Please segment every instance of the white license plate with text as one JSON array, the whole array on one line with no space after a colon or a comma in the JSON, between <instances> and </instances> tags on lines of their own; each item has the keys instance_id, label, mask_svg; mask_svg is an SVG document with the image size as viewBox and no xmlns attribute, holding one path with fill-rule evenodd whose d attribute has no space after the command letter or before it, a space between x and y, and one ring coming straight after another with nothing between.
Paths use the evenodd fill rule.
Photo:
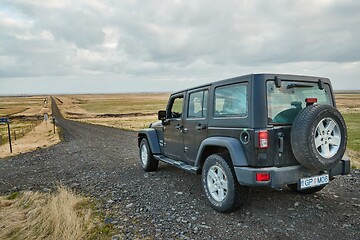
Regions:
<instances>
[{"instance_id":1,"label":"white license plate with text","mask_svg":"<svg viewBox=\"0 0 360 240\"><path fill-rule=\"evenodd\" d=\"M305 189L319 186L324 185L329 183L329 174L325 174L323 175L315 176L307 178L304 178L300 179L299 189Z\"/></svg>"}]
</instances>

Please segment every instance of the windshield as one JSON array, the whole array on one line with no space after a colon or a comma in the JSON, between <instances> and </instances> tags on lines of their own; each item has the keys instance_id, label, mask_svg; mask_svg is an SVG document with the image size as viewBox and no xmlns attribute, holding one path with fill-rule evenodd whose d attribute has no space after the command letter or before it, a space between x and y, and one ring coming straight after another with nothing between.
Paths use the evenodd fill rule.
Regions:
<instances>
[{"instance_id":1,"label":"windshield","mask_svg":"<svg viewBox=\"0 0 360 240\"><path fill-rule=\"evenodd\" d=\"M306 107L305 98L317 98L317 104L325 104L332 105L330 89L329 85L324 84L324 90L320 90L317 83L286 81L281 81L281 87L279 88L276 87L274 81L267 81L267 92L268 114L268 118L270 123L281 124L291 124L294 120L297 115L302 108Z\"/></svg>"}]
</instances>

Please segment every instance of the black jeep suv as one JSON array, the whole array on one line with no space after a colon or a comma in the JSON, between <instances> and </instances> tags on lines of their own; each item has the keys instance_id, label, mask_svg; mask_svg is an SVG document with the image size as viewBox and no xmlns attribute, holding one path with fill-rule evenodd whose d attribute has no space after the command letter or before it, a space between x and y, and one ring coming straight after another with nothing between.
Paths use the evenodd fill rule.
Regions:
<instances>
[{"instance_id":1,"label":"black jeep suv","mask_svg":"<svg viewBox=\"0 0 360 240\"><path fill-rule=\"evenodd\" d=\"M336 108L335 100L330 80L326 78L275 74L253 74L215 82L171 94L166 110L157 112L160 121L138 132L138 145L140 149L140 163L145 171L156 171L159 160L194 173L202 173L202 180L204 191L213 208L221 212L230 212L237 208L246 194L246 186L268 186L276 189L286 184L291 190L303 193L313 193L319 191L337 175L349 174L350 166L350 158L343 157L347 141L346 125L342 116Z\"/></svg>"}]
</instances>

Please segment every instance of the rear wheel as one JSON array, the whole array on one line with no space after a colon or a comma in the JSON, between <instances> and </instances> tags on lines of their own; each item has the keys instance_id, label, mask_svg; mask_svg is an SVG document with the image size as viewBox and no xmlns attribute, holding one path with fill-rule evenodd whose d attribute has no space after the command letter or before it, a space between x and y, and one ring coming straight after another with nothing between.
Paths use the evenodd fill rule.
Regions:
<instances>
[{"instance_id":1,"label":"rear wheel","mask_svg":"<svg viewBox=\"0 0 360 240\"><path fill-rule=\"evenodd\" d=\"M237 209L240 205L246 195L245 191L245 187L241 187L237 181L236 176L232 167L230 163L230 157L226 155L213 154L207 158L203 167L202 176L202 183L204 191L213 209L224 213L233 211Z\"/></svg>"},{"instance_id":2,"label":"rear wheel","mask_svg":"<svg viewBox=\"0 0 360 240\"><path fill-rule=\"evenodd\" d=\"M155 171L156 171L159 161L154 158L153 156L147 140L146 138L143 138L140 143L139 156L140 154L140 163L143 169L148 172Z\"/></svg>"}]
</instances>

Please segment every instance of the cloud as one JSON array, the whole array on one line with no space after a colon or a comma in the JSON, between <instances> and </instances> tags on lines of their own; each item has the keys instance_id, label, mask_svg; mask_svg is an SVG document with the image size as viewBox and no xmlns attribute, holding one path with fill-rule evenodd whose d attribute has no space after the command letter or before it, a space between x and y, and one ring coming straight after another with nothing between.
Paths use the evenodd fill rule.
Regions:
<instances>
[{"instance_id":1,"label":"cloud","mask_svg":"<svg viewBox=\"0 0 360 240\"><path fill-rule=\"evenodd\" d=\"M69 89L80 86L74 82L86 82L95 89L87 88L87 91L100 91L95 82L101 81L120 86L126 81L126 90L135 91L145 85L147 90L157 91L155 83L169 79L168 88L180 88L185 84L182 80L189 79L190 83L200 83L253 72L277 71L289 73L315 75L319 74L333 78L335 87L350 88L354 85L348 82L358 80L360 73L359 65L360 59L360 31L358 27L360 23L360 2L353 0L336 1L332 0L312 1L308 0L288 1L279 0L269 1L254 0L217 2L213 1L167 1L163 0L145 1L128 0L120 1L81 0L75 1L65 0L61 1L51 0L46 1L4 0L0 5L0 94L7 92L1 87L4 82L31 80L45 82L47 78L50 86L57 78L69 79ZM35 91L35 86L26 91Z\"/></svg>"}]
</instances>

